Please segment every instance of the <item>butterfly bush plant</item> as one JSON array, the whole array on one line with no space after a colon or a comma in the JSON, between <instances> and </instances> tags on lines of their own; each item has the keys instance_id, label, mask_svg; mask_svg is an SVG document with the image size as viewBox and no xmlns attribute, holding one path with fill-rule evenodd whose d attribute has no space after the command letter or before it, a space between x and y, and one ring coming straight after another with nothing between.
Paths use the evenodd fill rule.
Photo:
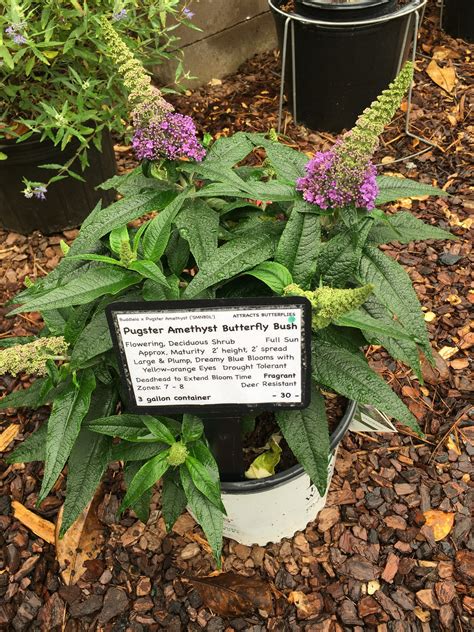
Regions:
<instances>
[{"instance_id":1,"label":"butterfly bush plant","mask_svg":"<svg viewBox=\"0 0 474 632\"><path fill-rule=\"evenodd\" d=\"M4 0L0 4L0 146L3 139L27 140L33 134L39 134L42 140L48 140L64 149L68 146L72 148L65 164L45 164L44 182L25 182L24 195L42 200L47 194L48 186L67 176L78 177L88 161L87 149L94 145L101 150L101 134L107 129L122 136L126 128L127 111L123 83L113 63L106 54L106 46L101 31L101 16L111 16L114 26L122 35L131 49L151 68L172 57L177 57L176 81L184 75L180 54L169 52L177 49L176 27L181 23L193 29L192 14L185 0L160 0L156 2L138 2L132 0ZM8 160L8 150L3 148L0 159Z\"/></svg>"},{"instance_id":2,"label":"butterfly bush plant","mask_svg":"<svg viewBox=\"0 0 474 632\"><path fill-rule=\"evenodd\" d=\"M394 114L412 79L412 65L406 65L390 87L361 116L352 130L337 141L330 151L316 153L312 159L279 142L276 134L239 133L201 144L193 120L171 108L110 24L103 22L102 27L108 48L128 90L134 130L133 145L142 166L103 185L117 189L123 197L108 208L95 207L56 269L18 294L12 314L41 311L46 326L36 341L10 340L0 355L0 372L34 371L40 376L29 388L11 393L0 402L0 408L52 405L50 419L11 453L9 462L44 460L44 475L37 503L43 502L67 464L67 486L61 530L63 535L91 499L109 462L123 461L127 488L120 510L131 507L143 521L147 520L151 491L160 480L163 516L169 529L187 505L201 525L218 560L220 556L225 509L220 494L219 473L198 416L186 415L172 418L130 414L120 386L117 365L104 309L114 301L141 301L282 295L307 297L312 305L312 397L308 409L277 412L276 420L287 443L322 495L326 489L330 443L322 388L375 407L419 433L414 416L380 376L371 369L362 350L368 344L382 345L396 359L406 364L421 382L420 355L433 359L420 305L406 271L378 247L395 240L404 244L416 239L448 239L452 235L405 212L385 213L379 206L399 198L444 193L431 186L398 177L378 176L371 160L380 133ZM245 159L257 148L265 151L266 159L258 166L245 166ZM127 227L130 222L146 216L139 228Z\"/></svg>"}]
</instances>

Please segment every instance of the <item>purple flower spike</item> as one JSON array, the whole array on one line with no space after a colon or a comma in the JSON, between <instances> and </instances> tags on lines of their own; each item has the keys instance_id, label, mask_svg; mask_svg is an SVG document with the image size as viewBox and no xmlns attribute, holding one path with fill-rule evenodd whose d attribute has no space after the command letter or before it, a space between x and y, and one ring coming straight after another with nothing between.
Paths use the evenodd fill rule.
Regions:
<instances>
[{"instance_id":1,"label":"purple flower spike","mask_svg":"<svg viewBox=\"0 0 474 632\"><path fill-rule=\"evenodd\" d=\"M191 9L185 8L183 10L183 16L188 19L192 19L194 17L195 13L190 10Z\"/></svg>"},{"instance_id":2,"label":"purple flower spike","mask_svg":"<svg viewBox=\"0 0 474 632\"><path fill-rule=\"evenodd\" d=\"M198 141L195 125L191 117L177 113L168 113L165 118L160 121L151 120L146 127L138 128L133 136L132 145L139 160L156 160L163 158L174 160L186 158L190 160L201 161L205 155L205 151Z\"/></svg>"},{"instance_id":3,"label":"purple flower spike","mask_svg":"<svg viewBox=\"0 0 474 632\"><path fill-rule=\"evenodd\" d=\"M123 9L118 12L113 14L112 19L113 22L121 21L127 17L127 10L125 9Z\"/></svg>"}]
</instances>

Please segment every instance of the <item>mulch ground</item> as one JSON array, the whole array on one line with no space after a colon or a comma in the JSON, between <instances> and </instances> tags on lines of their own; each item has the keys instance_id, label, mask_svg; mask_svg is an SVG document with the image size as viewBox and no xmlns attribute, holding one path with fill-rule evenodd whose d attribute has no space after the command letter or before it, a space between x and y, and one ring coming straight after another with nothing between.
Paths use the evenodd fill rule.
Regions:
<instances>
[{"instance_id":1,"label":"mulch ground","mask_svg":"<svg viewBox=\"0 0 474 632\"><path fill-rule=\"evenodd\" d=\"M413 127L439 147L395 165L393 160L423 149L423 145L403 135L403 114L399 115L384 136L377 156L384 169L440 185L452 194L450 198L400 201L389 208L407 209L425 221L449 229L460 238L456 241L388 245L385 250L405 266L421 299L436 356L436 368L425 367L425 385L421 385L406 368L387 358L380 348L369 349L370 360L402 397L427 433L423 441L403 431L385 435L347 434L342 443L325 510L303 532L274 545L248 547L226 540L223 558L223 570L263 580L272 590L272 607L255 611L227 617L205 606L210 600L185 578L208 575L215 568L199 529L189 515L182 515L172 532L166 535L157 492L147 527L130 514L117 521L116 511L124 492L119 464L108 469L93 517L101 543L75 583L62 581L55 547L33 533L29 527L13 517L12 500L54 523L64 497L64 477L39 509L34 509L43 469L40 463L0 467L0 630L128 631L250 631L361 632L368 630L401 632L473 629L474 542L470 512L473 498L471 462L474 449L471 400L473 384L469 355L474 339L468 312L474 296L470 270L472 241L468 238L474 204L469 187L472 170L468 93L472 54L465 42L451 39L438 30L437 11L432 8L425 17L414 92ZM193 115L200 126L217 135L240 130L264 131L276 126L279 59L274 51L251 59L237 74L175 100L178 108ZM0 230L0 275L4 301L20 289L26 275L33 279L55 268L61 256L59 240L72 241L77 231L45 237L37 233L28 238ZM333 137L293 125L290 113L285 114L284 131L289 143L309 152L328 147ZM31 414L23 411L2 415L0 431L19 423L21 430L9 450L47 418L47 409ZM41 328L41 321L33 313L6 320L4 307L0 312L0 336L27 335ZM449 91L436 84L426 70L434 58L439 69L454 69L457 84ZM122 171L135 164L128 148L118 145L117 157ZM0 377L0 395L20 386L21 379ZM425 520L436 509L434 527ZM218 579L213 598L221 596Z\"/></svg>"}]
</instances>

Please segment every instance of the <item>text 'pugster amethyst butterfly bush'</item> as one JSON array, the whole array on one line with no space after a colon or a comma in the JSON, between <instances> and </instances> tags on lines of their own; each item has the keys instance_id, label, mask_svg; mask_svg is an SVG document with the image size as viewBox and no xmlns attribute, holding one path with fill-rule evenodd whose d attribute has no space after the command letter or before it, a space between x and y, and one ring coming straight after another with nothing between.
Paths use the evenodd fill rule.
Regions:
<instances>
[{"instance_id":1,"label":"text 'pugster amethyst butterfly bush'","mask_svg":"<svg viewBox=\"0 0 474 632\"><path fill-rule=\"evenodd\" d=\"M420 355L432 360L431 348L418 300L406 271L378 247L395 240L405 243L415 239L449 239L452 235L403 211L389 214L379 209L382 204L401 198L445 194L434 186L396 177L376 176L371 160L379 135L397 109L411 81L412 67L407 65L393 83L360 117L354 129L337 141L330 151L317 154L312 159L279 142L275 132L256 134L242 132L207 143L205 152L190 118L174 112L107 21L102 24L110 54L118 66L127 91L135 134L133 143L142 166L101 186L118 190L122 198L107 208L97 207L85 221L78 236L56 269L18 294L12 313L40 311L46 323L39 342L3 338L0 349L0 373L34 372L39 376L29 388L11 393L0 401L0 408L52 404L49 420L14 450L9 462L44 460L44 475L38 502L46 498L67 464L67 487L61 529L63 535L91 500L109 463L124 462L126 490L121 510L130 508L146 523L152 490L161 480L163 516L168 530L188 506L204 530L219 565L225 508L220 495L219 472L198 416L186 414L175 418L129 414L122 399L118 369L104 309L113 301L152 301L277 296L305 296L312 306L311 404L305 409L280 411L275 414L282 436L322 496L327 488L330 444L323 389L375 407L417 432L421 432L411 412L367 362L363 348L369 344L383 345L394 359L408 365L415 379L421 380ZM266 153L264 164L254 166L256 148ZM129 222L146 216L139 228L128 228Z\"/></svg>"}]
</instances>

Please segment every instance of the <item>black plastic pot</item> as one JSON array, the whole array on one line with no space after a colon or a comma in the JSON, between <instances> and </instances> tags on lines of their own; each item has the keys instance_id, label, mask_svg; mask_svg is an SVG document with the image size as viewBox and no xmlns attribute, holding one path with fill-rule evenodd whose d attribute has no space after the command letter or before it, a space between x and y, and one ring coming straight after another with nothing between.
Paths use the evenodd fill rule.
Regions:
<instances>
[{"instance_id":1,"label":"black plastic pot","mask_svg":"<svg viewBox=\"0 0 474 632\"><path fill-rule=\"evenodd\" d=\"M49 188L45 200L27 199L22 192L24 185L22 181L24 177L31 181L43 182L53 173L38 166L42 164L63 164L74 155L77 147L72 141L63 151L48 141L41 141L34 137L19 143L13 140L0 140L0 151L8 156L6 160L0 161L0 224L3 228L20 233L27 234L35 230L48 234L79 226L100 199L106 205L115 200L115 192L95 190L96 186L117 173L112 141L109 132L103 132L102 153L93 146L88 150L89 165L83 173L76 164L72 168L84 178L85 183L69 177L52 184Z\"/></svg>"},{"instance_id":2,"label":"black plastic pot","mask_svg":"<svg viewBox=\"0 0 474 632\"><path fill-rule=\"evenodd\" d=\"M289 27L287 46L287 61L285 75L285 86L289 104L293 105L291 30L293 26L295 39L296 121L314 129L336 132L352 127L358 116L388 85L396 76L401 61L407 60L413 25L413 12L409 13L409 7L414 9L423 5L423 0L415 0L401 8L397 8L395 0L365 0L359 4L332 4L325 6L322 0L297 0L298 19L293 19ZM288 14L279 10L285 0L269 0L276 26L280 49L283 50L284 28ZM327 22L325 25L304 22L304 18ZM371 20L372 24L361 24ZM353 21L362 23L351 25Z\"/></svg>"},{"instance_id":3,"label":"black plastic pot","mask_svg":"<svg viewBox=\"0 0 474 632\"><path fill-rule=\"evenodd\" d=\"M474 42L474 0L444 0L443 17L442 27L445 32L455 38L461 38L469 42Z\"/></svg>"}]
</instances>

